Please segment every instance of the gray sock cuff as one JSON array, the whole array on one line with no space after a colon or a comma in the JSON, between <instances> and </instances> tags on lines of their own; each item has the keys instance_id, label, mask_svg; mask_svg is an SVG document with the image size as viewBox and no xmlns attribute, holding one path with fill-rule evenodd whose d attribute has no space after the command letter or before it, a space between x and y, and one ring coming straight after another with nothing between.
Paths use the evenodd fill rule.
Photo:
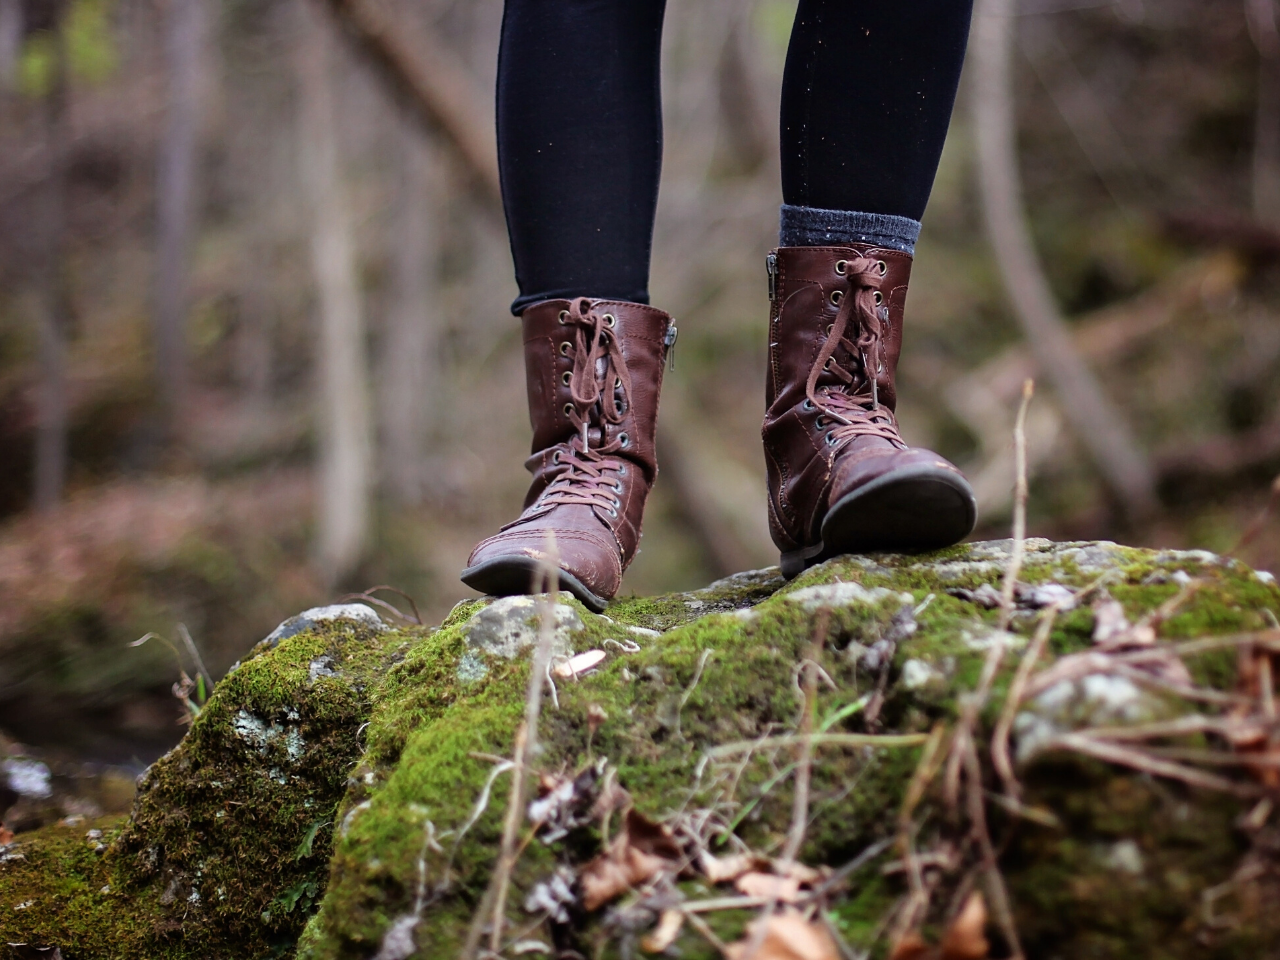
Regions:
<instances>
[{"instance_id":1,"label":"gray sock cuff","mask_svg":"<svg viewBox=\"0 0 1280 960\"><path fill-rule=\"evenodd\" d=\"M815 246L863 243L895 249L913 255L921 226L920 222L907 217L863 212L832 210L783 204L780 213L779 246Z\"/></svg>"}]
</instances>

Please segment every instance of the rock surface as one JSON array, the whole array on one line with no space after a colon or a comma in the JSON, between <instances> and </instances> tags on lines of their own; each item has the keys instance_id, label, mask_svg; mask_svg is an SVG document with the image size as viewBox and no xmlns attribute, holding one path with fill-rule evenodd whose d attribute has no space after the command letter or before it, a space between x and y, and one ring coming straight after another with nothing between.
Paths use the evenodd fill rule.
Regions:
<instances>
[{"instance_id":1,"label":"rock surface","mask_svg":"<svg viewBox=\"0 0 1280 960\"><path fill-rule=\"evenodd\" d=\"M1007 633L991 603L1009 561L1009 541L970 544L922 557L840 556L786 584L774 569L741 574L688 594L619 600L597 616L562 594L553 608L556 662L596 649L606 657L589 675L559 679L543 707L535 772L621 785L642 817L695 833L717 853L780 853L791 821L802 666L819 634L822 680L814 689L813 729L825 734L901 735L885 741L832 740L815 748L801 863L836 867L893 833L928 733L952 731L993 647L1006 651L975 737L986 774L987 817L1022 943L1029 957L1261 957L1280 939L1280 828L1259 800L1265 785L1209 734L1145 744L1164 762L1210 773L1217 790L1062 748L1063 738L1099 727L1131 730L1244 709L1239 642L1206 643L1185 658L1147 656L1178 641L1262 631L1279 645L1280 591L1272 579L1205 552L1144 551L1105 543L1060 544L1031 540ZM26 833L0 852L0 942L58 949L71 958L303 957L316 959L458 957L493 872L510 783L508 762L522 715L538 607L531 599L463 602L437 629L391 627L366 608L288 620L222 681L182 744L146 772L129 819ZM657 916L634 898L585 911L573 878L603 847L602 822L568 813L564 830L529 841L516 863L507 900L508 957L572 950L583 956L627 956ZM979 878L964 814L949 805L942 770L911 810L932 896L922 932L933 937ZM887 848L827 903L826 919L852 950L886 954L886 921L908 887ZM1049 609L1056 614L1033 678L1045 682L1019 705L1013 725L1021 798L1006 798L986 750L1022 654ZM753 910L706 913L708 929L726 943L739 937ZM688 870L664 895L672 902L726 895ZM706 939L687 926L667 949L686 957L716 956ZM1100 670L1054 675L1074 654L1111 655ZM524 905L568 920L551 926ZM992 926L993 956L1006 947Z\"/></svg>"}]
</instances>

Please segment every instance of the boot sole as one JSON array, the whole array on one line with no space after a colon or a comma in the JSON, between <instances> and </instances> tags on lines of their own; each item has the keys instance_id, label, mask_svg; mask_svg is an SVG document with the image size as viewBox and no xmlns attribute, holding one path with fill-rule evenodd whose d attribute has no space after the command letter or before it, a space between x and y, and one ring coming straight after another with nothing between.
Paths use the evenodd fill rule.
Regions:
<instances>
[{"instance_id":1,"label":"boot sole","mask_svg":"<svg viewBox=\"0 0 1280 960\"><path fill-rule=\"evenodd\" d=\"M791 578L808 567L840 554L878 551L923 552L956 544L973 531L977 516L976 500L968 481L951 471L930 467L914 467L886 474L842 498L829 508L821 528L822 540L813 546L782 554L780 564L783 575Z\"/></svg>"},{"instance_id":2,"label":"boot sole","mask_svg":"<svg viewBox=\"0 0 1280 960\"><path fill-rule=\"evenodd\" d=\"M463 583L487 595L494 596L530 595L535 576L541 577L540 562L527 556L514 555L507 557L499 557L465 569L460 576ZM602 613L609 601L593 593L577 578L561 568L559 572L559 588L569 592L592 612Z\"/></svg>"}]
</instances>

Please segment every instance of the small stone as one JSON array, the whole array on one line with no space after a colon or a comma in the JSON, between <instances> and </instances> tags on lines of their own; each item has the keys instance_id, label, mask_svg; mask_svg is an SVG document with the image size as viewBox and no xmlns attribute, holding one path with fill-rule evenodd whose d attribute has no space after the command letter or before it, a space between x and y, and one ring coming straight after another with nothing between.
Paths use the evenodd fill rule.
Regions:
<instances>
[{"instance_id":1,"label":"small stone","mask_svg":"<svg viewBox=\"0 0 1280 960\"><path fill-rule=\"evenodd\" d=\"M499 599L476 613L466 625L466 639L469 646L506 659L514 659L523 648L535 645L538 641L541 606L536 598L528 596L512 596ZM582 619L573 607L557 601L552 606L554 622L553 656L572 656L570 640L572 634L585 628Z\"/></svg>"},{"instance_id":2,"label":"small stone","mask_svg":"<svg viewBox=\"0 0 1280 960\"><path fill-rule=\"evenodd\" d=\"M1103 849L1100 859L1104 866L1117 872L1127 873L1131 875L1141 875L1144 871L1144 859L1137 843L1131 839L1123 839Z\"/></svg>"},{"instance_id":3,"label":"small stone","mask_svg":"<svg viewBox=\"0 0 1280 960\"><path fill-rule=\"evenodd\" d=\"M1254 576L1261 582L1267 585L1276 585L1276 577L1271 573L1267 571L1255 571Z\"/></svg>"},{"instance_id":4,"label":"small stone","mask_svg":"<svg viewBox=\"0 0 1280 960\"><path fill-rule=\"evenodd\" d=\"M308 667L309 677L309 683L314 684L320 677L330 677L335 676L339 673L331 656L324 655L311 661Z\"/></svg>"},{"instance_id":5,"label":"small stone","mask_svg":"<svg viewBox=\"0 0 1280 960\"><path fill-rule=\"evenodd\" d=\"M342 620L348 620L381 632L390 629L374 610L363 604L354 603L331 605L309 609L284 621L262 641L273 647L282 640L312 628L320 623Z\"/></svg>"},{"instance_id":6,"label":"small stone","mask_svg":"<svg viewBox=\"0 0 1280 960\"><path fill-rule=\"evenodd\" d=\"M928 663L922 660L913 658L906 661L903 665L901 677L901 683L906 690L917 690L935 683L941 683L945 681L944 675Z\"/></svg>"}]
</instances>

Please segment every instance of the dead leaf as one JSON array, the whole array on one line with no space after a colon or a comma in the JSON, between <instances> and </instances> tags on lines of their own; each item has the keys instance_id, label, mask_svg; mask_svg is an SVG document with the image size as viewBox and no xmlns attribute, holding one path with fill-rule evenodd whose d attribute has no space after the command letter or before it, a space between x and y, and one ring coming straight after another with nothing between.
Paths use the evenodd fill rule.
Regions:
<instances>
[{"instance_id":1,"label":"dead leaf","mask_svg":"<svg viewBox=\"0 0 1280 960\"><path fill-rule=\"evenodd\" d=\"M0 847L8 846L9 844L13 842L15 836L14 832L6 827L2 824L0 824Z\"/></svg>"},{"instance_id":2,"label":"dead leaf","mask_svg":"<svg viewBox=\"0 0 1280 960\"><path fill-rule=\"evenodd\" d=\"M930 945L916 932L907 934L891 951L889 960L987 960L989 953L989 944L985 936L987 912L983 895L978 891L973 891L966 900L960 912L953 920L947 929L939 946Z\"/></svg>"},{"instance_id":3,"label":"dead leaf","mask_svg":"<svg viewBox=\"0 0 1280 960\"><path fill-rule=\"evenodd\" d=\"M898 943L889 956L889 960L932 960L936 955L936 949L928 944L917 934L908 934Z\"/></svg>"},{"instance_id":4,"label":"dead leaf","mask_svg":"<svg viewBox=\"0 0 1280 960\"><path fill-rule=\"evenodd\" d=\"M735 888L745 896L773 899L785 903L795 903L799 900L800 880L795 877L785 877L758 872L748 872L735 881Z\"/></svg>"},{"instance_id":5,"label":"dead leaf","mask_svg":"<svg viewBox=\"0 0 1280 960\"><path fill-rule=\"evenodd\" d=\"M640 940L640 946L646 953L660 953L666 950L678 937L683 927L685 916L682 910L675 909L669 909L662 912L658 923L653 931Z\"/></svg>"},{"instance_id":6,"label":"dead leaf","mask_svg":"<svg viewBox=\"0 0 1280 960\"><path fill-rule=\"evenodd\" d=\"M746 935L743 939L727 946L724 951L727 960L799 960L840 960L840 954L829 932L819 923L806 920L798 910L789 911L758 919L748 925ZM752 950L758 941L759 945L753 955Z\"/></svg>"},{"instance_id":7,"label":"dead leaf","mask_svg":"<svg viewBox=\"0 0 1280 960\"><path fill-rule=\"evenodd\" d=\"M704 850L699 857L699 866L706 878L712 883L730 882L753 870L759 870L768 865L766 859L750 854L737 854L726 857L718 858Z\"/></svg>"},{"instance_id":8,"label":"dead leaf","mask_svg":"<svg viewBox=\"0 0 1280 960\"><path fill-rule=\"evenodd\" d=\"M987 911L982 893L974 890L969 896L960 912L948 927L941 944L941 960L983 960L988 957L989 945L984 933L987 920Z\"/></svg>"},{"instance_id":9,"label":"dead leaf","mask_svg":"<svg viewBox=\"0 0 1280 960\"><path fill-rule=\"evenodd\" d=\"M594 910L635 886L645 882L662 872L679 873L683 859L683 851L665 826L654 823L633 809L628 811L622 832L615 838L606 852L597 857L583 868L580 878L584 906L589 911Z\"/></svg>"}]
</instances>

